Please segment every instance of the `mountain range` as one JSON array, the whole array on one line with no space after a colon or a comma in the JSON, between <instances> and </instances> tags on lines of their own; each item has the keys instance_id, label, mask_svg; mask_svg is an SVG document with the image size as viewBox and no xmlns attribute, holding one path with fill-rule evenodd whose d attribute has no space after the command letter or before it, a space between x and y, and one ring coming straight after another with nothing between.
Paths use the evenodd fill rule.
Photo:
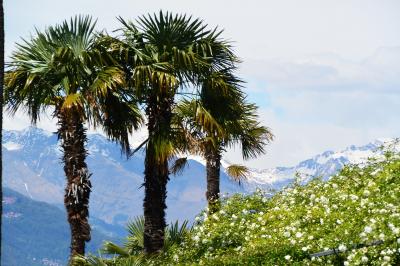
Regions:
<instances>
[{"instance_id":1,"label":"mountain range","mask_svg":"<svg viewBox=\"0 0 400 266\"><path fill-rule=\"evenodd\" d=\"M37 266L41 265L54 266L64 265L67 263L70 237L69 226L66 220L66 215L64 211L53 205L47 203L35 201L23 195L8 188L3 188L3 210L2 233L2 248L1 265L8 266L17 266L28 265ZM120 243L125 232L124 228L115 225L111 227L98 219L92 218L90 221L92 228L92 238L87 247L87 252L96 253L101 246L103 241L106 239Z\"/></svg>"},{"instance_id":2,"label":"mountain range","mask_svg":"<svg viewBox=\"0 0 400 266\"><path fill-rule=\"evenodd\" d=\"M56 135L33 126L20 131L3 131L3 165L4 207L3 248L2 265L64 265L68 253L69 232L63 202L64 185L65 181L61 160L62 153ZM111 240L119 243L126 234L124 227L128 221L134 217L142 214L143 184L143 166L144 154L141 150L128 160L121 153L119 146L98 134L89 134L87 146L89 154L87 161L89 169L93 174L91 178L93 187L90 202L90 220L93 230L93 237L88 247L88 251L95 251L100 247L102 240ZM279 167L260 170L251 168L249 178L240 185L230 180L225 171L228 162L222 161L221 178L221 192L225 194L242 193L251 193L257 188L268 190L279 190L293 182L296 178L305 183L318 176L327 179L348 164L365 162L368 158L382 155L382 146L394 145L399 152L400 145L392 139L378 140L363 146L351 146L339 152L329 151L319 154L292 167ZM171 221L187 219L193 221L194 217L206 206L205 195L206 185L204 159L194 156L188 156L188 165L180 176L171 176L168 184L167 211L167 220Z\"/></svg>"},{"instance_id":3,"label":"mountain range","mask_svg":"<svg viewBox=\"0 0 400 266\"><path fill-rule=\"evenodd\" d=\"M109 141L101 135L93 134L88 136L87 148L89 153L87 160L89 171L93 173L91 180L93 186L90 201L90 214L108 223L124 225L129 219L142 214L143 189L142 189L144 165L143 167L144 153L138 152L128 160L122 155L119 146L115 143ZM42 201L62 208L65 179L60 158L62 154L55 134L33 127L20 131L3 131L4 185L34 200ZM182 175L172 176L168 185L167 212L167 219L171 221L189 219L193 219L198 212L206 206L205 195L206 184L204 167L200 162L190 159L188 165ZM226 174L222 171L221 182L222 191L233 193L238 192L245 192L245 190L229 179Z\"/></svg>"},{"instance_id":4,"label":"mountain range","mask_svg":"<svg viewBox=\"0 0 400 266\"><path fill-rule=\"evenodd\" d=\"M143 188L141 188L143 181L143 168L144 153L140 151L128 160L121 153L119 146L98 134L89 134L87 146L89 153L87 160L89 171L93 172L92 179L93 190L90 201L90 214L108 223L124 225L128 220L142 213ZM3 131L4 185L34 200L42 201L62 208L65 179L60 158L62 154L56 134L34 127L30 127L20 131ZM338 171L346 164L364 162L367 158L382 153L378 148L394 141L390 139L375 141L366 145L357 147L353 145L340 152L327 151L302 162L292 167L279 167L261 170L251 169L249 178L240 186L229 179L223 167L221 173L221 192L229 194L236 193L251 193L257 188L279 190L294 181L297 173L303 183L313 178L319 176L325 179ZM167 208L167 220L171 221L187 219L191 220L206 206L205 195L206 184L204 162L201 158L189 156L188 165L180 176L171 176L168 185ZM227 162L222 162L222 166L227 166Z\"/></svg>"}]
</instances>

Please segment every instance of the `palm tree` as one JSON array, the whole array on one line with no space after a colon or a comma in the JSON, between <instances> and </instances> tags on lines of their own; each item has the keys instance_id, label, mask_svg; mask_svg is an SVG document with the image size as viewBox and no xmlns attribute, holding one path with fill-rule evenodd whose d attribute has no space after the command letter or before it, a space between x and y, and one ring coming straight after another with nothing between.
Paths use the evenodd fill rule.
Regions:
<instances>
[{"instance_id":1,"label":"palm tree","mask_svg":"<svg viewBox=\"0 0 400 266\"><path fill-rule=\"evenodd\" d=\"M123 52L126 64L124 68L127 72L132 87L141 103L145 108L145 114L147 121L148 139L140 147L145 146L146 152L145 160L144 183L145 192L144 205L144 248L146 253L153 253L161 251L164 244L166 197L166 187L169 177L168 161L175 153L177 149L177 131L171 126L172 112L176 95L181 94L189 95L198 94L200 81L211 72L233 65L237 60L233 54L229 45L219 37L221 32L214 30L208 30L206 25L199 19L193 19L184 15L174 15L160 11L159 15L142 16L135 23L126 21L120 18L122 25L123 39L121 44L114 44L115 49ZM190 83L198 89L188 93Z\"/></svg>"},{"instance_id":2,"label":"palm tree","mask_svg":"<svg viewBox=\"0 0 400 266\"><path fill-rule=\"evenodd\" d=\"M85 243L91 239L88 207L91 188L90 175L86 162L87 151L84 146L87 141L85 122L95 127L101 125L108 136L115 141L119 141L126 152L129 152L128 134L141 123L141 118L133 97L124 88L124 74L107 53L108 48L97 41L97 36L94 31L95 24L89 16L78 16L55 26L49 27L43 32L36 30L36 35L22 44L17 44L17 49L12 55L12 60L6 73L5 88L5 100L8 105L8 110L13 114L20 108L26 111L34 124L39 120L42 113L51 107L54 111L53 115L58 121L58 137L62 142L64 170L67 179L64 200L71 232L71 258L77 254L83 255L85 251ZM129 120L121 119L126 116Z\"/></svg>"},{"instance_id":3,"label":"palm tree","mask_svg":"<svg viewBox=\"0 0 400 266\"><path fill-rule=\"evenodd\" d=\"M222 153L226 148L240 143L242 150L242 155L244 159L253 158L265 152L264 146L272 140L273 136L270 130L266 127L259 125L257 113L256 115L257 108L254 104L250 104L246 102L245 96L241 89L241 85L242 81L233 75L233 69L225 69L211 74L204 80L202 92L199 99L189 101L185 100L180 103L177 108L177 122L182 121L185 123L181 127L192 133L187 134L193 139L187 151L203 155L206 160L206 168L207 188L206 197L208 202L209 212L212 213L219 209L220 177L220 172ZM248 170L245 166L239 165L232 165L227 168L227 173L235 180L239 182L247 177ZM177 161L172 168L172 172L179 172L185 164L185 160ZM204 123L211 120L215 122L216 127L212 128ZM198 114L207 113L212 119L205 120Z\"/></svg>"},{"instance_id":4,"label":"palm tree","mask_svg":"<svg viewBox=\"0 0 400 266\"><path fill-rule=\"evenodd\" d=\"M145 221L143 216L139 216L134 219L127 224L127 228L129 233L128 237L127 237L123 247L117 245L111 242L105 242L103 245L102 253L111 255L115 255L117 254L122 257L136 256L143 253L144 245L143 233L144 231L144 225ZM192 229L188 226L188 222L186 219L180 226L178 221L172 223L165 228L165 243L164 250L167 250L174 245L178 245L182 243L185 238L189 235Z\"/></svg>"},{"instance_id":5,"label":"palm tree","mask_svg":"<svg viewBox=\"0 0 400 266\"><path fill-rule=\"evenodd\" d=\"M143 256L144 242L143 236L144 230L144 225L145 221L143 216L138 216L127 224L128 235L125 240L123 246L107 241L104 242L100 253L113 256L112 258L104 259L90 255L86 257L81 256L76 258L74 262L78 265L86 265L84 266L99 265L142 265L141 262L146 258ZM180 245L192 232L192 227L188 226L188 221L186 220L181 224L177 221L167 226L165 230L165 243L164 250L168 251L171 247Z\"/></svg>"}]
</instances>

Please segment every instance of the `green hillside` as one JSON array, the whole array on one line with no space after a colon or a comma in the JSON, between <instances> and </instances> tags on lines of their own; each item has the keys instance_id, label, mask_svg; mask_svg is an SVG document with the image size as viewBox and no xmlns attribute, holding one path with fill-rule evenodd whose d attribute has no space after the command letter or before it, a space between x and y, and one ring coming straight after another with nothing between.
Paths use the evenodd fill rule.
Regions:
<instances>
[{"instance_id":1,"label":"green hillside","mask_svg":"<svg viewBox=\"0 0 400 266\"><path fill-rule=\"evenodd\" d=\"M4 191L2 248L1 265L5 266L40 265L65 265L69 252L69 243L70 235L65 213L57 207L41 202L34 201L14 191L4 187ZM96 230L93 230L92 239L88 245L88 251L94 251L100 247L103 240L111 238Z\"/></svg>"}]
</instances>

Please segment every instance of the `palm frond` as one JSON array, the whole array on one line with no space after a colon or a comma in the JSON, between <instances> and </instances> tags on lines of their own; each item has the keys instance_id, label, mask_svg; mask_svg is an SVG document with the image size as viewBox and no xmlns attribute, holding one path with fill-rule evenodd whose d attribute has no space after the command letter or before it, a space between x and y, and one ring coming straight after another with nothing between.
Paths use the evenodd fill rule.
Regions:
<instances>
[{"instance_id":1,"label":"palm frond","mask_svg":"<svg viewBox=\"0 0 400 266\"><path fill-rule=\"evenodd\" d=\"M174 162L172 166L170 168L170 172L175 175L180 175L188 164L187 157L182 157L184 158L177 158Z\"/></svg>"},{"instance_id":2,"label":"palm frond","mask_svg":"<svg viewBox=\"0 0 400 266\"><path fill-rule=\"evenodd\" d=\"M101 253L111 255L117 255L120 257L128 257L130 254L127 248L122 247L114 243L107 241L105 241L101 249Z\"/></svg>"},{"instance_id":3,"label":"palm frond","mask_svg":"<svg viewBox=\"0 0 400 266\"><path fill-rule=\"evenodd\" d=\"M100 257L101 256L97 257L93 255L89 255L85 256L76 256L74 257L72 262L72 266L108 266L105 259L104 259Z\"/></svg>"},{"instance_id":4,"label":"palm frond","mask_svg":"<svg viewBox=\"0 0 400 266\"><path fill-rule=\"evenodd\" d=\"M250 174L250 173L249 169L245 166L236 164L232 164L234 165L231 165L226 168L226 172L231 179L232 177L232 179L240 184L241 184L242 181L247 180Z\"/></svg>"},{"instance_id":5,"label":"palm frond","mask_svg":"<svg viewBox=\"0 0 400 266\"><path fill-rule=\"evenodd\" d=\"M144 232L144 217L142 216L137 216L139 217L135 217L132 221L128 222L127 227L129 235L128 234L127 240L124 246L128 250L129 254L134 254L143 250L144 242L143 236Z\"/></svg>"},{"instance_id":6,"label":"palm frond","mask_svg":"<svg viewBox=\"0 0 400 266\"><path fill-rule=\"evenodd\" d=\"M186 220L181 224L183 225L179 225L179 222L177 221L174 223L170 224L167 228L166 233L165 248L167 249L171 247L173 245L178 245L182 242L192 229L188 226L188 221Z\"/></svg>"}]
</instances>

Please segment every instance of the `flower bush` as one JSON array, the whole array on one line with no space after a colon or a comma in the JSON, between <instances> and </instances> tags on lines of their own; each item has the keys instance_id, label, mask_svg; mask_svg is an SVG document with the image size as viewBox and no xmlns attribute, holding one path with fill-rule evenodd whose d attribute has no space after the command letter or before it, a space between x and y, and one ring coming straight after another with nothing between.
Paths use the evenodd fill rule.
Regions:
<instances>
[{"instance_id":1,"label":"flower bush","mask_svg":"<svg viewBox=\"0 0 400 266\"><path fill-rule=\"evenodd\" d=\"M208 216L206 212L199 216L190 237L184 242L172 249L156 260L154 264L211 265L225 265L229 264L258 265L335 265L342 263L346 265L400 265L400 156L388 151L383 158L371 160L363 165L349 165L326 182L316 179L303 187L296 183L271 197L263 191L258 191L251 196L237 195L226 198L219 213ZM321 257L310 257L311 254L335 248L335 254ZM369 245L374 242L382 244Z\"/></svg>"},{"instance_id":2,"label":"flower bush","mask_svg":"<svg viewBox=\"0 0 400 266\"><path fill-rule=\"evenodd\" d=\"M382 158L372 160L362 165L349 165L325 182L319 179L315 179L303 187L298 182L272 196L261 189L252 195L235 195L224 198L219 212L209 216L206 211L197 217L193 229L184 241L171 247L159 256L142 260L143 264L154 265L400 265L400 155L387 151ZM334 254L318 257L310 256L314 253L335 249Z\"/></svg>"}]
</instances>

